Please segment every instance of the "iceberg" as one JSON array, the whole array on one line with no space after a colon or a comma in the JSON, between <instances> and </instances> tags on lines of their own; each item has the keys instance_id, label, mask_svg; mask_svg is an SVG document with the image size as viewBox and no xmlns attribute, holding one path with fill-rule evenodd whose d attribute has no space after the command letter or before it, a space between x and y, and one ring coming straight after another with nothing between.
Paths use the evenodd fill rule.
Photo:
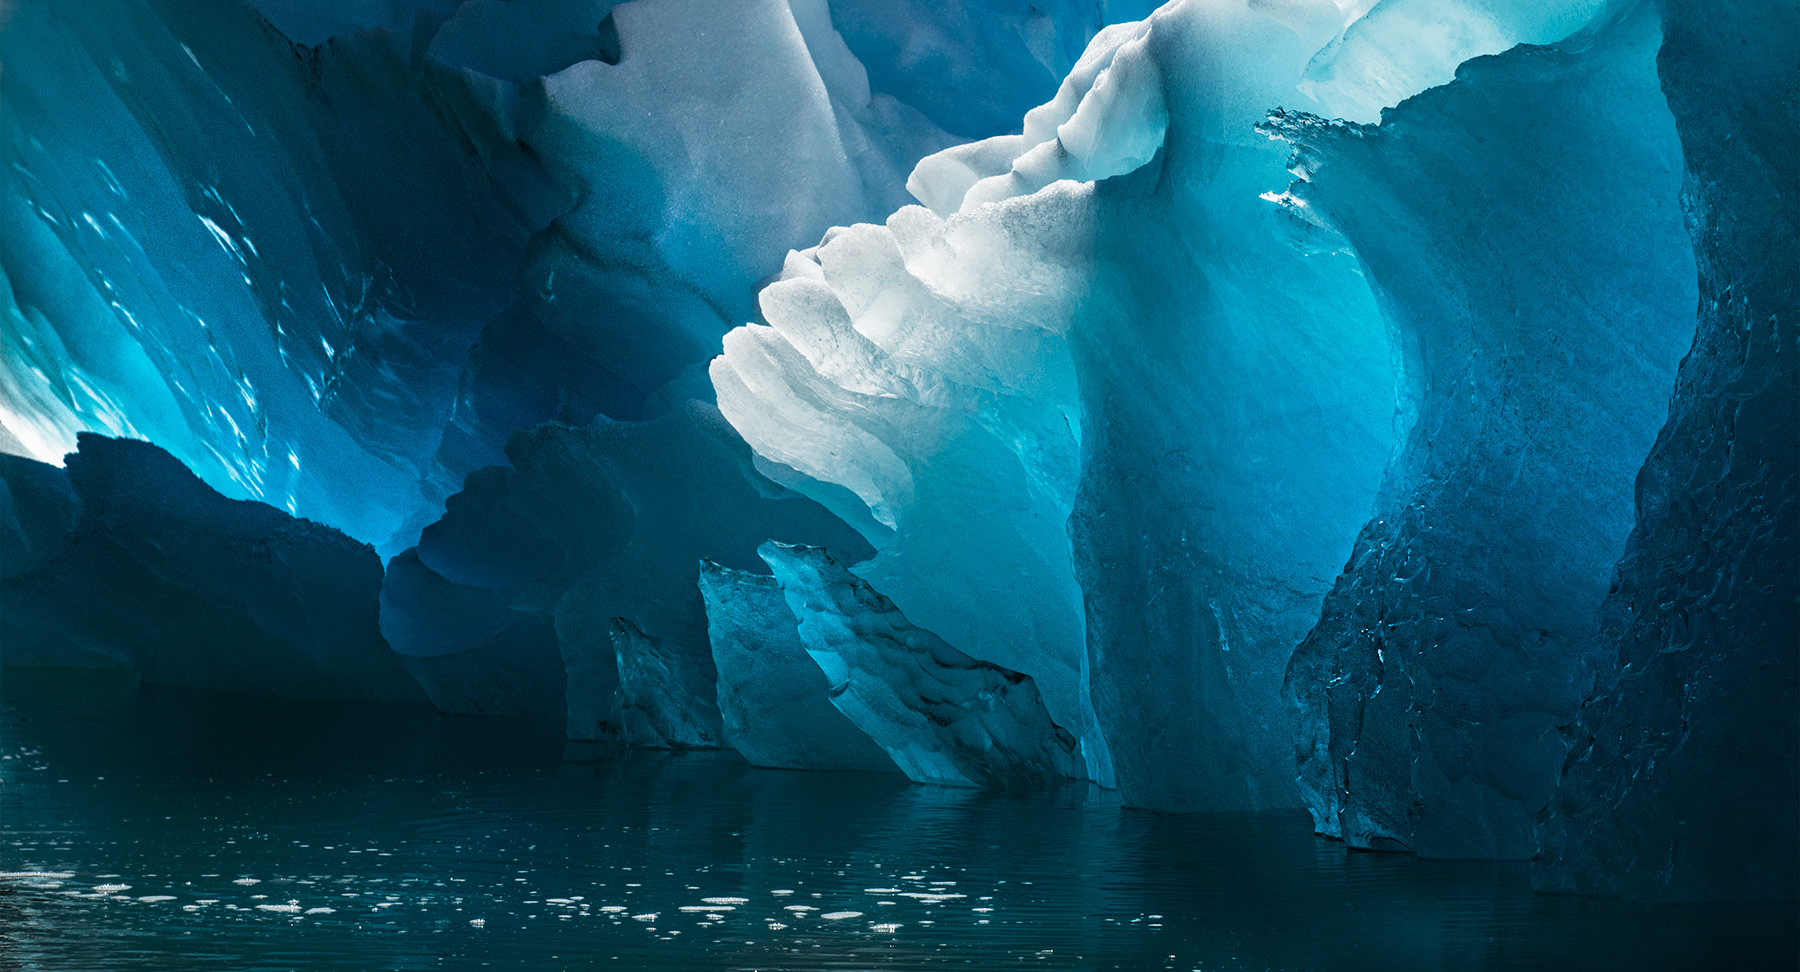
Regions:
<instances>
[{"instance_id":1,"label":"iceberg","mask_svg":"<svg viewBox=\"0 0 1800 972\"><path fill-rule=\"evenodd\" d=\"M475 3L261 3L266 18L236 0L26 0L10 7L0 57L5 62L0 228L0 422L13 449L53 463L83 430L149 438L226 494L267 501L398 554L473 469L503 463L506 437L522 426L656 415L648 399L716 353L719 336L751 314L754 285L779 267L781 254L841 222L880 217L904 201L904 176L919 157L959 141L892 96L872 90L821 0Z\"/></svg>"},{"instance_id":2,"label":"iceberg","mask_svg":"<svg viewBox=\"0 0 1800 972\"><path fill-rule=\"evenodd\" d=\"M523 717L562 725L565 720L564 700L566 683L559 647L549 618L512 609L518 592L497 586L457 584L425 564L417 549L410 549L386 563L380 597L380 633L440 710L452 714Z\"/></svg>"},{"instance_id":3,"label":"iceberg","mask_svg":"<svg viewBox=\"0 0 1800 972\"><path fill-rule=\"evenodd\" d=\"M1293 711L1280 693L1289 654L1310 627L1375 500L1391 453L1407 422L1395 411L1398 351L1354 251L1336 230L1285 213L1267 198L1288 181L1283 150L1256 130L1274 106L1327 110L1299 86L1303 73L1338 68L1326 88L1365 104L1388 105L1415 91L1369 87L1388 74L1373 64L1365 5L1190 3L1167 4L1146 20L1102 28L1049 101L1025 114L1021 129L921 159L907 186L922 203L873 224L831 230L816 247L796 252L759 298L763 322L733 330L710 370L720 409L763 459L799 472L795 487L859 526L881 554L854 570L917 622L973 656L1034 675L1054 719L1079 737L1089 777L1118 786L1128 804L1165 809L1247 809L1301 804L1290 767ZM1472 53L1496 53L1520 39L1580 26L1596 5L1570 2L1511 14L1469 5L1405 36L1432 40L1410 83L1423 86Z\"/></svg>"},{"instance_id":4,"label":"iceberg","mask_svg":"<svg viewBox=\"0 0 1800 972\"><path fill-rule=\"evenodd\" d=\"M701 562L700 579L716 676L716 696L724 740L754 765L773 768L896 772L892 759L831 703L826 676L805 650L776 578Z\"/></svg>"},{"instance_id":5,"label":"iceberg","mask_svg":"<svg viewBox=\"0 0 1800 972\"><path fill-rule=\"evenodd\" d=\"M1658 901L1800 898L1800 726L1800 430L1800 386L1793 357L1799 317L1793 282L1800 277L1800 119L1776 106L1791 96L1800 48L1800 13L1763 3L1667 3L1658 69L1687 167L1683 204L1698 261L1698 331L1678 374L1668 419L1636 480L1636 521L1601 614L1593 661L1593 689L1574 724L1555 799L1542 813L1533 883L1542 889Z\"/></svg>"},{"instance_id":6,"label":"iceberg","mask_svg":"<svg viewBox=\"0 0 1800 972\"><path fill-rule=\"evenodd\" d=\"M608 721L626 745L660 748L717 748L722 740L721 716L713 698L716 674L710 658L644 633L625 617L613 620L611 635L617 670L616 710Z\"/></svg>"},{"instance_id":7,"label":"iceberg","mask_svg":"<svg viewBox=\"0 0 1800 972\"><path fill-rule=\"evenodd\" d=\"M958 787L1110 786L1123 805L1174 812L1306 808L1324 836L1431 857L1530 859L1540 889L1668 901L1800 895L1796 443L1796 15L1758 0L965 0L13 0L0 13L0 662L129 668L152 680L246 692L389 701L560 724L569 739L668 748L732 747L757 766L885 771Z\"/></svg>"},{"instance_id":8,"label":"iceberg","mask_svg":"<svg viewBox=\"0 0 1800 972\"><path fill-rule=\"evenodd\" d=\"M748 449L710 404L692 400L657 418L631 423L601 417L583 428L550 423L515 433L507 445L508 466L474 471L440 519L422 530L418 547L391 560L382 603L382 624L401 653L433 658L466 652L523 623L548 624L562 659L568 737L582 742L618 738L649 744L718 745L720 734L707 615L694 567L703 559L744 571L761 568L756 546L773 536L826 545L865 558L870 548L856 532L815 503L758 473Z\"/></svg>"},{"instance_id":9,"label":"iceberg","mask_svg":"<svg viewBox=\"0 0 1800 972\"><path fill-rule=\"evenodd\" d=\"M880 746L899 769L916 782L985 787L1037 786L1082 776L1075 738L1052 721L1030 676L967 656L927 630L912 625L889 601L819 548L770 542L758 550L774 571L782 594L797 619L800 640L826 677L831 703Z\"/></svg>"},{"instance_id":10,"label":"iceberg","mask_svg":"<svg viewBox=\"0 0 1800 972\"><path fill-rule=\"evenodd\" d=\"M1576 717L1602 603L1632 524L1631 483L1664 421L1675 369L1694 332L1693 254L1680 220L1681 148L1655 72L1659 33L1653 11L1643 7L1560 46L1521 49L1465 64L1457 81L1408 100L1372 128L1282 115L1271 128L1297 144L1292 205L1339 228L1356 248L1406 351L1401 400L1412 427L1386 474L1380 501L1288 672L1289 692L1301 707L1300 782L1319 829L1360 847L1397 844L1426 856L1528 858L1534 854L1533 817L1551 798L1566 745L1559 728Z\"/></svg>"},{"instance_id":11,"label":"iceberg","mask_svg":"<svg viewBox=\"0 0 1800 972\"><path fill-rule=\"evenodd\" d=\"M0 653L5 665L25 667L119 668L133 671L146 681L269 696L424 703L425 695L383 640L376 624L382 567L373 550L331 529L259 503L227 499L208 487L172 456L151 444L82 433L63 470L18 456L0 455Z\"/></svg>"}]
</instances>

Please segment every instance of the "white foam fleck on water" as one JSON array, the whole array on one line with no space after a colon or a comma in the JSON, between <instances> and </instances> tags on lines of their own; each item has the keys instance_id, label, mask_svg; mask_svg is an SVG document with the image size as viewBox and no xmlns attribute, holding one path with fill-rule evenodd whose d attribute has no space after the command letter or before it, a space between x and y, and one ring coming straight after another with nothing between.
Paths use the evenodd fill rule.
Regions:
<instances>
[{"instance_id":1,"label":"white foam fleck on water","mask_svg":"<svg viewBox=\"0 0 1800 972\"><path fill-rule=\"evenodd\" d=\"M35 879L39 878L60 880L74 878L74 872L30 870L26 871L0 871L0 879Z\"/></svg>"},{"instance_id":2,"label":"white foam fleck on water","mask_svg":"<svg viewBox=\"0 0 1800 972\"><path fill-rule=\"evenodd\" d=\"M484 928L486 923L485 919L471 919L469 922L470 926L476 928Z\"/></svg>"},{"instance_id":3,"label":"white foam fleck on water","mask_svg":"<svg viewBox=\"0 0 1800 972\"><path fill-rule=\"evenodd\" d=\"M645 922L650 922L655 921L658 917L660 913L645 913L632 916L634 920Z\"/></svg>"},{"instance_id":4,"label":"white foam fleck on water","mask_svg":"<svg viewBox=\"0 0 1800 972\"><path fill-rule=\"evenodd\" d=\"M870 927L872 931L883 933L896 933L902 926L898 923L872 923Z\"/></svg>"}]
</instances>

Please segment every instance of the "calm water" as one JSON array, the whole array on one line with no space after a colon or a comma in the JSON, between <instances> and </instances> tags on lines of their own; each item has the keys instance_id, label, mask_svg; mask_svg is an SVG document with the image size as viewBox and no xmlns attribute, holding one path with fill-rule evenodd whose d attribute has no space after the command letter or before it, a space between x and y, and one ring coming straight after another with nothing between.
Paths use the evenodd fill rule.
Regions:
<instances>
[{"instance_id":1,"label":"calm water","mask_svg":"<svg viewBox=\"0 0 1800 972\"><path fill-rule=\"evenodd\" d=\"M1088 789L1027 799L912 786L883 776L756 771L728 754L620 754L595 762L567 762L554 732L481 720L230 698L75 674L7 671L0 689L0 969L105 970L745 969L1717 969L1796 968L1798 922L1793 907L1653 909L1605 901L1533 895L1522 866L1419 861L1399 855L1355 853L1313 837L1301 815L1167 816L1125 810Z\"/></svg>"}]
</instances>

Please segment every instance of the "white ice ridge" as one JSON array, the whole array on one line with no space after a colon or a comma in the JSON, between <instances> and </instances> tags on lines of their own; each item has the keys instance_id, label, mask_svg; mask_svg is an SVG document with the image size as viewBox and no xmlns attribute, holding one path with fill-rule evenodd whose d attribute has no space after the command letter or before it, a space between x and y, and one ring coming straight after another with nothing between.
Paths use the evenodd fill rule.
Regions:
<instances>
[{"instance_id":1,"label":"white ice ridge","mask_svg":"<svg viewBox=\"0 0 1800 972\"><path fill-rule=\"evenodd\" d=\"M1203 343L1224 327L1265 380L1319 400L1295 406L1308 412L1342 406L1374 415L1393 402L1382 324L1343 243L1324 238L1296 248L1255 197L1287 184L1283 152L1255 130L1276 106L1359 118L1450 77L1462 59L1574 30L1594 13L1595 0L1526 5L1310 0L1177 0L1140 23L1115 25L1097 35L1054 99L1025 115L1022 132L945 150L918 163L907 187L924 205L901 208L882 223L831 229L817 247L789 253L781 274L758 297L762 321L732 330L710 369L720 409L777 479L860 525L881 553L854 569L917 622L973 656L1034 675L1054 719L1080 736L1092 778L1111 781L1111 759L1090 698L1086 620L1067 527L1082 479L1084 377L1071 351L1073 327L1187 327ZM1298 555L1307 567L1254 578L1268 589L1244 610L1213 606L1257 629L1220 634L1250 645L1246 663L1264 683L1280 662L1256 657L1257 638L1290 651L1332 574L1313 566L1341 560L1372 499L1393 433L1375 428L1366 443L1326 442L1343 487L1316 532L1326 540ZM1237 256L1170 251L1170 267L1108 268L1102 228L1168 219L1174 247L1186 232ZM1315 322L1281 309L1266 292L1271 277L1313 283ZM1124 177L1146 179L1144 215L1097 197L1097 185ZM1276 738L1274 688L1235 686L1271 707L1243 718ZM1305 347L1336 332L1346 349L1307 365ZM1209 389L1229 412L1251 390ZM1123 294L1103 295L1097 272L1138 275L1111 285ZM1257 361L1244 335L1255 334L1276 360ZM1089 336L1128 353L1136 336ZM1253 558L1271 559L1255 537L1239 544Z\"/></svg>"}]
</instances>

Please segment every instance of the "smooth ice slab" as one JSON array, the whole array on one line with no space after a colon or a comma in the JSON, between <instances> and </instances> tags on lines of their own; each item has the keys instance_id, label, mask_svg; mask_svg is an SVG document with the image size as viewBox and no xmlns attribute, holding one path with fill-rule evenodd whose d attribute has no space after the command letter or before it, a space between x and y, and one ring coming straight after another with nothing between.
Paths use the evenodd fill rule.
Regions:
<instances>
[{"instance_id":1,"label":"smooth ice slab","mask_svg":"<svg viewBox=\"0 0 1800 972\"><path fill-rule=\"evenodd\" d=\"M779 768L895 771L893 761L863 732L831 703L829 682L806 651L776 578L701 562L699 579L717 676L717 699L725 741L754 765Z\"/></svg>"},{"instance_id":2,"label":"smooth ice slab","mask_svg":"<svg viewBox=\"0 0 1800 972\"><path fill-rule=\"evenodd\" d=\"M769 542L758 550L773 570L790 609L799 620L799 635L807 651L826 675L833 704L881 746L908 777L919 782L969 786L1037 785L1082 776L1075 738L1052 722L1030 676L971 658L928 631L910 624L893 604L821 549Z\"/></svg>"}]
</instances>

